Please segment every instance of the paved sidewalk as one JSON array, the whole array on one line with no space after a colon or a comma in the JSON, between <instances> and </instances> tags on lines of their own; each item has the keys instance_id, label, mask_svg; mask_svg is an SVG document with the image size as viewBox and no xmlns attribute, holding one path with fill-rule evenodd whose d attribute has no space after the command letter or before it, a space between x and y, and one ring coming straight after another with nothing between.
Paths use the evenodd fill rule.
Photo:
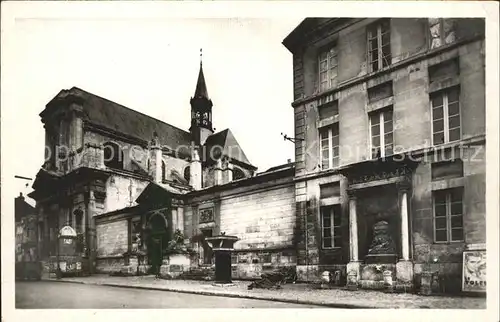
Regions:
<instances>
[{"instance_id":1,"label":"paved sidewalk","mask_svg":"<svg viewBox=\"0 0 500 322\"><path fill-rule=\"evenodd\" d=\"M446 308L455 309L486 309L486 298L470 297L421 296L414 294L399 293L395 294L365 290L351 291L340 289L319 289L315 286L310 284L285 284L282 289L276 290L258 289L248 290L247 286L252 282L248 281L234 281L234 286L221 287L214 286L212 282L184 280L157 280L152 276L122 277L114 277L106 275L96 275L88 277L67 277L57 280L52 278L44 280L122 287L161 290L206 295L268 300L295 303L320 305L339 308L423 308L442 309Z\"/></svg>"}]
</instances>

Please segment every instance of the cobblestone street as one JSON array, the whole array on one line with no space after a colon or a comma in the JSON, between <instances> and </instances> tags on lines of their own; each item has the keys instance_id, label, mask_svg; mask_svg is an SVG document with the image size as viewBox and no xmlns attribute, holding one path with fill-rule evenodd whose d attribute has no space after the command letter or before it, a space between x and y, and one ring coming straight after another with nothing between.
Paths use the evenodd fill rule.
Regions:
<instances>
[{"instance_id":1,"label":"cobblestone street","mask_svg":"<svg viewBox=\"0 0 500 322\"><path fill-rule=\"evenodd\" d=\"M282 289L276 290L258 289L248 290L249 281L234 281L234 286L228 287L218 287L209 282L181 280L155 280L153 276L127 277L112 277L105 275L95 275L90 277L74 278L64 278L60 281L98 285L117 286L148 289L175 291L180 296L185 295L179 293L189 293L201 295L213 295L237 298L272 300L278 302L270 302L269 307L277 307L284 302L344 308L404 308L463 309L486 309L486 298L473 297L423 296L403 293L393 294L375 291L349 291L342 289L319 289L313 284L285 284ZM218 305L223 305L224 301L220 301Z\"/></svg>"}]
</instances>

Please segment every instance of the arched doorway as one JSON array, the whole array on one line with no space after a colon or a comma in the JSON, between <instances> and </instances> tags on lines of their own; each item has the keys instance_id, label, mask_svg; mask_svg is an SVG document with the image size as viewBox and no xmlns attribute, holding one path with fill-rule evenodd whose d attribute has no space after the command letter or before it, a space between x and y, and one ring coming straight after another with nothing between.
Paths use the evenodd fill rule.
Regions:
<instances>
[{"instance_id":1,"label":"arched doorway","mask_svg":"<svg viewBox=\"0 0 500 322\"><path fill-rule=\"evenodd\" d=\"M162 214L158 213L154 213L150 215L147 226L148 235L146 239L147 247L147 252L148 264L151 265L151 273L155 274L159 273L160 266L162 265L163 257L164 252L168 245L170 239L170 235L168 229L168 223L166 219Z\"/></svg>"}]
</instances>

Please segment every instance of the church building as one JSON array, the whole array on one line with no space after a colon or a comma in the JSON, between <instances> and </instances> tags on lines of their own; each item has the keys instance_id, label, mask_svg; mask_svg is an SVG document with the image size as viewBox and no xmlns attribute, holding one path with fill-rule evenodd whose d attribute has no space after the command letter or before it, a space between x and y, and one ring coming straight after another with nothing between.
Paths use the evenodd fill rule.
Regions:
<instances>
[{"instance_id":1,"label":"church building","mask_svg":"<svg viewBox=\"0 0 500 322\"><path fill-rule=\"evenodd\" d=\"M164 254L172 240L181 238L191 252L180 264L187 270L190 266L212 268L213 262L211 249L203 239L223 233L240 237L233 260L233 276L244 278L259 277L264 266L293 263L294 190L292 162L258 173L241 148L230 129L213 133L213 104L209 96L201 62L194 96L190 99L191 111L190 129L186 131L75 87L62 91L51 100L40 115L46 131L46 162L37 175L30 196L37 201L36 210L40 224L39 243L40 257L47 263L57 252L56 239L59 228L68 225L74 228L78 236L78 251L83 257L83 270L88 273L110 273L147 274L158 257L166 264L168 260Z\"/></svg>"}]
</instances>

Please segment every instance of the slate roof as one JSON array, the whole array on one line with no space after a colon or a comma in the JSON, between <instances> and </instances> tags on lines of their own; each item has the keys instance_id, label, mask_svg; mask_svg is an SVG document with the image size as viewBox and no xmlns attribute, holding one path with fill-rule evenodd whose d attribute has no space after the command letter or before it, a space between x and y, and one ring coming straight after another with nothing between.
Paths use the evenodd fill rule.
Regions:
<instances>
[{"instance_id":1,"label":"slate roof","mask_svg":"<svg viewBox=\"0 0 500 322\"><path fill-rule=\"evenodd\" d=\"M69 90L63 90L52 100L47 104L47 108L39 115L43 118L51 110L57 107L59 101L69 98L74 99L80 99L83 106L83 120L98 126L116 131L136 138L148 142L152 140L154 131L158 136L159 143L164 146L174 149L181 145L185 145L189 146L191 139L190 133L164 122L124 106L78 88L74 87Z\"/></svg>"},{"instance_id":2,"label":"slate roof","mask_svg":"<svg viewBox=\"0 0 500 322\"><path fill-rule=\"evenodd\" d=\"M194 95L193 99L194 98L204 98L209 99L208 92L204 76L202 65L201 61L200 63L200 68L196 87Z\"/></svg>"},{"instance_id":3,"label":"slate roof","mask_svg":"<svg viewBox=\"0 0 500 322\"><path fill-rule=\"evenodd\" d=\"M206 148L207 162L213 162L222 156L225 156L244 164L245 165L250 168L257 168L252 165L243 151L230 129L226 129L216 133L208 137L204 145ZM215 151L212 153L209 151Z\"/></svg>"},{"instance_id":4,"label":"slate roof","mask_svg":"<svg viewBox=\"0 0 500 322\"><path fill-rule=\"evenodd\" d=\"M264 172L262 173L267 173L271 172L278 171L290 168L294 168L295 166L295 162L290 162L288 163L276 166L270 168Z\"/></svg>"}]
</instances>

